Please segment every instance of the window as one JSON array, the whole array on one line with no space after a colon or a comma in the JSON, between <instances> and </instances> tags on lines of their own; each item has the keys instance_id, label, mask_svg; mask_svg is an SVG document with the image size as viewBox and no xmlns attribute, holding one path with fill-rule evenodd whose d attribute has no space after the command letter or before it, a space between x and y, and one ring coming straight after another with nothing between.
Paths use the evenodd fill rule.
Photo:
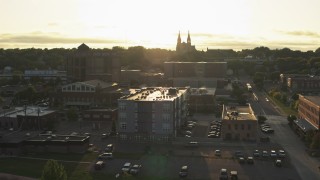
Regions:
<instances>
[{"instance_id":1,"label":"window","mask_svg":"<svg viewBox=\"0 0 320 180\"><path fill-rule=\"evenodd\" d=\"M168 123L162 123L162 130L166 132L170 131L170 124Z\"/></svg>"},{"instance_id":2,"label":"window","mask_svg":"<svg viewBox=\"0 0 320 180\"><path fill-rule=\"evenodd\" d=\"M122 130L126 130L126 126L127 128L126 123L120 123L120 127Z\"/></svg>"},{"instance_id":3,"label":"window","mask_svg":"<svg viewBox=\"0 0 320 180\"><path fill-rule=\"evenodd\" d=\"M125 121L126 119L126 113L120 113L119 116L120 121Z\"/></svg>"},{"instance_id":4,"label":"window","mask_svg":"<svg viewBox=\"0 0 320 180\"><path fill-rule=\"evenodd\" d=\"M236 131L238 128L238 124L235 124L234 127Z\"/></svg>"},{"instance_id":5,"label":"window","mask_svg":"<svg viewBox=\"0 0 320 180\"><path fill-rule=\"evenodd\" d=\"M168 122L170 119L170 114L163 114L162 116L162 120Z\"/></svg>"},{"instance_id":6,"label":"window","mask_svg":"<svg viewBox=\"0 0 320 180\"><path fill-rule=\"evenodd\" d=\"M242 130L244 130L244 124L242 124L241 127Z\"/></svg>"},{"instance_id":7,"label":"window","mask_svg":"<svg viewBox=\"0 0 320 180\"><path fill-rule=\"evenodd\" d=\"M252 125L248 124L248 130L251 130L251 126Z\"/></svg>"},{"instance_id":8,"label":"window","mask_svg":"<svg viewBox=\"0 0 320 180\"><path fill-rule=\"evenodd\" d=\"M228 129L231 130L231 126L232 125L228 124Z\"/></svg>"}]
</instances>

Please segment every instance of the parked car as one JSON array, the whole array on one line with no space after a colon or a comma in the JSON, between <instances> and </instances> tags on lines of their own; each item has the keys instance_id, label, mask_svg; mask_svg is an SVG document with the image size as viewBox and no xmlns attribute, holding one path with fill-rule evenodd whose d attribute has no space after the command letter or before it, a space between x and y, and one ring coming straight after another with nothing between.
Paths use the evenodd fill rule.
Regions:
<instances>
[{"instance_id":1,"label":"parked car","mask_svg":"<svg viewBox=\"0 0 320 180\"><path fill-rule=\"evenodd\" d=\"M94 166L95 170L100 170L105 166L105 162L103 161L97 161Z\"/></svg>"},{"instance_id":2,"label":"parked car","mask_svg":"<svg viewBox=\"0 0 320 180\"><path fill-rule=\"evenodd\" d=\"M221 151L219 150L215 150L215 156L221 156Z\"/></svg>"},{"instance_id":3,"label":"parked car","mask_svg":"<svg viewBox=\"0 0 320 180\"><path fill-rule=\"evenodd\" d=\"M244 157L239 157L238 160L240 164L244 164L245 162L245 161Z\"/></svg>"},{"instance_id":4,"label":"parked car","mask_svg":"<svg viewBox=\"0 0 320 180\"><path fill-rule=\"evenodd\" d=\"M132 166L130 162L126 162L123 166L121 170L123 171L121 172L124 172L128 173L130 171L131 167Z\"/></svg>"},{"instance_id":5,"label":"parked car","mask_svg":"<svg viewBox=\"0 0 320 180\"><path fill-rule=\"evenodd\" d=\"M260 155L260 154L259 150L254 150L253 155L255 157L259 157Z\"/></svg>"},{"instance_id":6,"label":"parked car","mask_svg":"<svg viewBox=\"0 0 320 180\"><path fill-rule=\"evenodd\" d=\"M113 144L108 144L106 148L105 147L105 152L113 152L114 147Z\"/></svg>"},{"instance_id":7,"label":"parked car","mask_svg":"<svg viewBox=\"0 0 320 180\"><path fill-rule=\"evenodd\" d=\"M228 174L227 169L224 169L224 168L220 170L220 175L219 179L222 180L228 180Z\"/></svg>"},{"instance_id":8,"label":"parked car","mask_svg":"<svg viewBox=\"0 0 320 180\"><path fill-rule=\"evenodd\" d=\"M286 157L285 151L283 150L279 150L278 152L278 156L279 158L283 158Z\"/></svg>"},{"instance_id":9,"label":"parked car","mask_svg":"<svg viewBox=\"0 0 320 180\"><path fill-rule=\"evenodd\" d=\"M140 171L140 170L142 167L142 165L136 164L134 165L133 165L129 171L129 173L133 175L137 175Z\"/></svg>"},{"instance_id":10,"label":"parked car","mask_svg":"<svg viewBox=\"0 0 320 180\"><path fill-rule=\"evenodd\" d=\"M240 151L235 151L234 155L235 153L235 157L243 157L244 156L242 152Z\"/></svg>"},{"instance_id":11,"label":"parked car","mask_svg":"<svg viewBox=\"0 0 320 180\"><path fill-rule=\"evenodd\" d=\"M252 158L251 156L247 158L247 163L250 164L254 164L253 156Z\"/></svg>"},{"instance_id":12,"label":"parked car","mask_svg":"<svg viewBox=\"0 0 320 180\"><path fill-rule=\"evenodd\" d=\"M193 142L188 142L186 145L186 147L198 147L199 146L198 142L197 142L191 141Z\"/></svg>"},{"instance_id":13,"label":"parked car","mask_svg":"<svg viewBox=\"0 0 320 180\"><path fill-rule=\"evenodd\" d=\"M270 157L275 158L277 157L277 154L275 150L271 150L270 153Z\"/></svg>"},{"instance_id":14,"label":"parked car","mask_svg":"<svg viewBox=\"0 0 320 180\"><path fill-rule=\"evenodd\" d=\"M237 171L231 171L230 174L231 180L238 180Z\"/></svg>"},{"instance_id":15,"label":"parked car","mask_svg":"<svg viewBox=\"0 0 320 180\"><path fill-rule=\"evenodd\" d=\"M262 151L262 157L266 158L269 157L268 151Z\"/></svg>"},{"instance_id":16,"label":"parked car","mask_svg":"<svg viewBox=\"0 0 320 180\"><path fill-rule=\"evenodd\" d=\"M105 139L109 137L110 135L110 133L103 133L101 136L102 139Z\"/></svg>"},{"instance_id":17,"label":"parked car","mask_svg":"<svg viewBox=\"0 0 320 180\"><path fill-rule=\"evenodd\" d=\"M98 157L98 159L102 160L107 159L113 159L113 154L111 153L102 153L104 154L100 154Z\"/></svg>"},{"instance_id":18,"label":"parked car","mask_svg":"<svg viewBox=\"0 0 320 180\"><path fill-rule=\"evenodd\" d=\"M182 177L186 177L188 174L188 166L184 165L185 166L182 166L179 172L179 176Z\"/></svg>"}]
</instances>

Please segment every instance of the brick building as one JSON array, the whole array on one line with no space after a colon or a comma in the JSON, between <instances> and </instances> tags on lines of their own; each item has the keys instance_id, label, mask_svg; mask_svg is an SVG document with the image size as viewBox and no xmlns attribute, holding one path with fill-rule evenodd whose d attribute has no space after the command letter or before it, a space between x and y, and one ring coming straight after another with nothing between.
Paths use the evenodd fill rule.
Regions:
<instances>
[{"instance_id":1,"label":"brick building","mask_svg":"<svg viewBox=\"0 0 320 180\"><path fill-rule=\"evenodd\" d=\"M75 52L68 56L66 65L67 71L67 76L68 80L72 82L77 81L86 81L96 79L102 80L108 82L119 82L120 78L120 73L121 67L120 63L111 52L104 51L106 52L97 51L90 49L86 44L81 44Z\"/></svg>"},{"instance_id":2,"label":"brick building","mask_svg":"<svg viewBox=\"0 0 320 180\"><path fill-rule=\"evenodd\" d=\"M225 140L230 140L251 141L256 141L258 137L258 122L252 109L250 105L250 104L246 106L223 106L222 119L221 133L221 137Z\"/></svg>"},{"instance_id":3,"label":"brick building","mask_svg":"<svg viewBox=\"0 0 320 180\"><path fill-rule=\"evenodd\" d=\"M320 117L320 96L309 96L299 95L298 117L294 122L296 129L300 134L304 136L308 130L319 130L320 124L319 125Z\"/></svg>"}]
</instances>

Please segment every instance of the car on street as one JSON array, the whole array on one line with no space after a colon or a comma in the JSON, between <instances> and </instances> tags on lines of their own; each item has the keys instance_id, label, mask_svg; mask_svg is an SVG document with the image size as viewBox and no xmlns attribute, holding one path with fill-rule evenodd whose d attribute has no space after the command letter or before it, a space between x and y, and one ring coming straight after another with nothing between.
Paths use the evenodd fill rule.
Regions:
<instances>
[{"instance_id":1,"label":"car on street","mask_svg":"<svg viewBox=\"0 0 320 180\"><path fill-rule=\"evenodd\" d=\"M98 159L103 160L109 159L113 159L113 154L111 153L103 153L99 155L98 158Z\"/></svg>"},{"instance_id":2,"label":"car on street","mask_svg":"<svg viewBox=\"0 0 320 180\"><path fill-rule=\"evenodd\" d=\"M255 157L259 157L260 155L260 154L259 150L255 149L257 150L254 150L253 155Z\"/></svg>"},{"instance_id":3,"label":"car on street","mask_svg":"<svg viewBox=\"0 0 320 180\"><path fill-rule=\"evenodd\" d=\"M179 172L179 176L182 177L186 177L188 174L188 166L184 165L185 166L182 166Z\"/></svg>"},{"instance_id":4,"label":"car on street","mask_svg":"<svg viewBox=\"0 0 320 180\"><path fill-rule=\"evenodd\" d=\"M220 175L219 179L222 180L228 180L228 174L227 169L223 168L220 170Z\"/></svg>"},{"instance_id":5,"label":"car on street","mask_svg":"<svg viewBox=\"0 0 320 180\"><path fill-rule=\"evenodd\" d=\"M131 164L130 162L126 162L123 166L121 170L122 170L122 172L130 173L129 172L130 170L132 165Z\"/></svg>"},{"instance_id":6,"label":"car on street","mask_svg":"<svg viewBox=\"0 0 320 180\"><path fill-rule=\"evenodd\" d=\"M140 171L140 170L142 167L142 165L138 164L134 164L129 171L129 173L133 175L137 175Z\"/></svg>"},{"instance_id":7,"label":"car on street","mask_svg":"<svg viewBox=\"0 0 320 180\"><path fill-rule=\"evenodd\" d=\"M276 159L278 160L275 160L275 166L280 167L282 166L282 161L280 159Z\"/></svg>"}]
</instances>

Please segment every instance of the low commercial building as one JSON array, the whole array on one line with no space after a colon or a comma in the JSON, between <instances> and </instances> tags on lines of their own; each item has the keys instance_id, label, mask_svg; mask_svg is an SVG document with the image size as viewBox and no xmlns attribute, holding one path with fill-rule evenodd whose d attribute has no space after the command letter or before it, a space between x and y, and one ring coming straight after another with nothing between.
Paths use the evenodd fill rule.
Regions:
<instances>
[{"instance_id":1,"label":"low commercial building","mask_svg":"<svg viewBox=\"0 0 320 180\"><path fill-rule=\"evenodd\" d=\"M89 146L89 142L90 136L68 135L61 135L38 131L0 131L1 138L0 139L0 155L9 155L7 156L18 155L28 153L85 153Z\"/></svg>"},{"instance_id":2,"label":"low commercial building","mask_svg":"<svg viewBox=\"0 0 320 180\"><path fill-rule=\"evenodd\" d=\"M187 110L187 102L188 88L169 88L157 87L155 88L151 88L139 89L124 97L118 100L118 120L117 127L119 134L120 140L148 141L167 142L172 140L172 138L176 137L178 128L183 124L186 118Z\"/></svg>"},{"instance_id":3,"label":"low commercial building","mask_svg":"<svg viewBox=\"0 0 320 180\"><path fill-rule=\"evenodd\" d=\"M121 91L117 83L109 83L99 80L89 80L91 81L77 82L73 83L62 86L61 91L57 93L54 100L56 104L61 104L65 107L75 107L79 109L101 108L104 107L116 107L117 101L122 95Z\"/></svg>"},{"instance_id":4,"label":"low commercial building","mask_svg":"<svg viewBox=\"0 0 320 180\"><path fill-rule=\"evenodd\" d=\"M21 129L36 130L47 129L53 126L57 118L57 114L55 110L49 109L48 107L30 106L26 106L24 107L17 107L10 109L7 111L3 111L3 114L0 115L0 128L7 129L14 129L12 130Z\"/></svg>"},{"instance_id":5,"label":"low commercial building","mask_svg":"<svg viewBox=\"0 0 320 180\"><path fill-rule=\"evenodd\" d=\"M230 140L251 141L256 141L258 137L258 122L256 117L255 116L254 112L251 107L249 103L248 105L244 106L223 106L222 119L221 133L221 137L225 140Z\"/></svg>"}]
</instances>

